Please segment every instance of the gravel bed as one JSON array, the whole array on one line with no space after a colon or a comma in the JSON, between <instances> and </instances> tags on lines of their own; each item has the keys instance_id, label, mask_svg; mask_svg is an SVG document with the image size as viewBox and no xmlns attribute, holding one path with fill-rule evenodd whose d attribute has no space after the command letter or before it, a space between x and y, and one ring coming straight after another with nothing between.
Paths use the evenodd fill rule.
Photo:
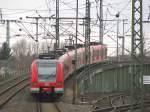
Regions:
<instances>
[{"instance_id":1,"label":"gravel bed","mask_svg":"<svg viewBox=\"0 0 150 112\"><path fill-rule=\"evenodd\" d=\"M14 97L6 104L4 106L0 108L0 112L33 112L34 108L34 100L30 94L29 93L29 88L27 87L21 91Z\"/></svg>"}]
</instances>

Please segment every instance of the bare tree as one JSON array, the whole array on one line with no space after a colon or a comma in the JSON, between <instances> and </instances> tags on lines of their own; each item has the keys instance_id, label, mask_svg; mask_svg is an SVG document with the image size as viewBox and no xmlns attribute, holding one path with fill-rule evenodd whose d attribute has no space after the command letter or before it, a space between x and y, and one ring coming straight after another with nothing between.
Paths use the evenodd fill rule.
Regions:
<instances>
[{"instance_id":1,"label":"bare tree","mask_svg":"<svg viewBox=\"0 0 150 112\"><path fill-rule=\"evenodd\" d=\"M20 58L27 55L28 51L28 47L27 49L28 45L27 47L27 41L24 39L22 39L18 41L17 40L16 44L14 44L12 48L13 52L13 56L14 55L19 58Z\"/></svg>"},{"instance_id":2,"label":"bare tree","mask_svg":"<svg viewBox=\"0 0 150 112\"><path fill-rule=\"evenodd\" d=\"M36 47L34 43L28 42L26 41L28 40L22 39L18 41L12 46L12 51L14 56L18 58L21 58L27 56L31 56L36 53L35 52Z\"/></svg>"},{"instance_id":3,"label":"bare tree","mask_svg":"<svg viewBox=\"0 0 150 112\"><path fill-rule=\"evenodd\" d=\"M48 52L47 43L46 42L42 42L39 46L39 53L47 53Z\"/></svg>"},{"instance_id":4,"label":"bare tree","mask_svg":"<svg viewBox=\"0 0 150 112\"><path fill-rule=\"evenodd\" d=\"M33 43L26 41L28 40L22 39L18 41L12 46L12 51L13 55L16 59L16 64L18 64L18 67L20 71L24 70L25 67L29 67L31 64L33 59L33 55L35 52L35 48Z\"/></svg>"}]
</instances>

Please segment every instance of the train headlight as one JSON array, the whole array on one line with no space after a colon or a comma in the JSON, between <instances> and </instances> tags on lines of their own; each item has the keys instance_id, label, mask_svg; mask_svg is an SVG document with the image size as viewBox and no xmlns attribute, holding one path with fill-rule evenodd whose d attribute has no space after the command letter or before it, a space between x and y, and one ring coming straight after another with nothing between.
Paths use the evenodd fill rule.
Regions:
<instances>
[{"instance_id":1,"label":"train headlight","mask_svg":"<svg viewBox=\"0 0 150 112\"><path fill-rule=\"evenodd\" d=\"M33 82L32 85L32 86L36 86L37 84L37 82Z\"/></svg>"},{"instance_id":2,"label":"train headlight","mask_svg":"<svg viewBox=\"0 0 150 112\"><path fill-rule=\"evenodd\" d=\"M63 83L62 82L58 82L57 85L62 85Z\"/></svg>"}]
</instances>

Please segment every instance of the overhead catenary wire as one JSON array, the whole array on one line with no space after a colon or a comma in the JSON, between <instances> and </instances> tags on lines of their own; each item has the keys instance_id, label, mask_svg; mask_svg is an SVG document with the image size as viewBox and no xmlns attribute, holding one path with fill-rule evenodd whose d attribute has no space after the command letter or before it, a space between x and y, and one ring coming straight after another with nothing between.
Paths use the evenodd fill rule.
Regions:
<instances>
[{"instance_id":1,"label":"overhead catenary wire","mask_svg":"<svg viewBox=\"0 0 150 112\"><path fill-rule=\"evenodd\" d=\"M123 46L119 43L109 35L106 35L110 38L121 47ZM127 50L129 49L124 48L124 50L126 50L130 55L131 53L131 51Z\"/></svg>"},{"instance_id":2,"label":"overhead catenary wire","mask_svg":"<svg viewBox=\"0 0 150 112\"><path fill-rule=\"evenodd\" d=\"M56 39L56 37L47 29L46 28L46 27L41 24L40 23L40 27L41 27L47 31L47 34L49 34L54 38L52 39Z\"/></svg>"},{"instance_id":3,"label":"overhead catenary wire","mask_svg":"<svg viewBox=\"0 0 150 112\"><path fill-rule=\"evenodd\" d=\"M68 30L72 27L72 25L70 26L64 30L63 31L63 32L59 34L62 35L62 34L67 32L68 34Z\"/></svg>"},{"instance_id":4,"label":"overhead catenary wire","mask_svg":"<svg viewBox=\"0 0 150 112\"><path fill-rule=\"evenodd\" d=\"M65 1L60 0L60 3L62 3L73 10L75 11L77 10L64 2ZM83 14L78 11L78 12L81 16L85 16Z\"/></svg>"},{"instance_id":5,"label":"overhead catenary wire","mask_svg":"<svg viewBox=\"0 0 150 112\"><path fill-rule=\"evenodd\" d=\"M85 43L85 42L78 38L77 38L80 42ZM60 25L60 27L66 30L66 28L64 28L64 27ZM79 31L77 32L83 36L82 33L80 33ZM76 36L74 34L71 35ZM68 33L70 34L69 30ZM72 28L73 28L73 27L72 26ZM75 28L74 29L75 31Z\"/></svg>"},{"instance_id":6,"label":"overhead catenary wire","mask_svg":"<svg viewBox=\"0 0 150 112\"><path fill-rule=\"evenodd\" d=\"M16 23L24 32L28 34L27 36L30 38L32 38L35 42L36 40L34 38L25 26L24 26L22 23L23 27L19 24L16 22Z\"/></svg>"},{"instance_id":7,"label":"overhead catenary wire","mask_svg":"<svg viewBox=\"0 0 150 112\"><path fill-rule=\"evenodd\" d=\"M105 29L106 34L107 34L112 31L111 29L113 29L113 28L107 28ZM68 8L69 10L74 10L74 9ZM47 2L50 2L50 0L47 0ZM95 22L95 26L96 26L96 22ZM46 13L48 10L46 10ZM64 1L66 3L66 1ZM123 9L123 8L120 8ZM94 25L93 25L94 28ZM106 27L107 27L107 24ZM62 32L65 33L65 32ZM116 8L118 10L118 9ZM114 32L114 33L116 33ZM125 2L124 2L125 3ZM118 3L119 4L119 3ZM109 4L108 4L109 5ZM112 5L112 4L111 4ZM63 10L63 9L62 9ZM35 11L35 10L34 10ZM40 11L40 10L39 10ZM42 10L41 11L42 11ZM43 10L44 11L44 10ZM108 13L108 12L107 13ZM106 18L107 19L107 18ZM115 26L114 26L115 27ZM110 31L109 30L110 30Z\"/></svg>"}]
</instances>

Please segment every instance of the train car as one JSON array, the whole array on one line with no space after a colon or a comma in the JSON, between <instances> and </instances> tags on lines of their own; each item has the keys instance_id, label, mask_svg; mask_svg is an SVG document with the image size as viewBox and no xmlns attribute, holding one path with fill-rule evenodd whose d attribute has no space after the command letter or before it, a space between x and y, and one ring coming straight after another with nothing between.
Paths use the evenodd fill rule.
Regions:
<instances>
[{"instance_id":1,"label":"train car","mask_svg":"<svg viewBox=\"0 0 150 112\"><path fill-rule=\"evenodd\" d=\"M69 52L68 52L64 54L64 55L59 58L59 62L62 63L63 67L62 69L63 71L64 81L67 77L68 78L69 75L73 73L75 69L75 65L73 63L72 65L72 60L76 59L75 58L75 52L74 50ZM90 62L91 64L103 61L107 58L107 47L104 45L91 45L90 50ZM85 66L86 61L85 58L85 48L80 48L78 49L77 50L77 61L76 65L77 69L81 68L81 67Z\"/></svg>"},{"instance_id":2,"label":"train car","mask_svg":"<svg viewBox=\"0 0 150 112\"><path fill-rule=\"evenodd\" d=\"M31 77L31 81L30 85L31 83L30 89L31 93L57 93L58 95L62 95L60 94L64 93L64 87L63 83L64 84L62 68L63 68L61 63L58 62L58 60L48 59L37 59L35 60L34 60L31 66L31 72L32 70Z\"/></svg>"},{"instance_id":3,"label":"train car","mask_svg":"<svg viewBox=\"0 0 150 112\"><path fill-rule=\"evenodd\" d=\"M66 52L64 55L63 55L58 58L57 60L53 59L38 59L34 60L31 66L31 78L30 89L31 93L50 93L61 94L61 96L64 92L64 82L67 78L71 74L74 72L75 68L75 64L72 63L75 58L75 52L74 50ZM104 45L91 45L90 50L90 54L91 56L90 61L91 65L92 63L96 63L105 60L107 57L107 47ZM85 66L85 61L86 63L85 56L85 48L78 48L77 51L77 61L76 65L77 69L81 68L81 67Z\"/></svg>"}]
</instances>

